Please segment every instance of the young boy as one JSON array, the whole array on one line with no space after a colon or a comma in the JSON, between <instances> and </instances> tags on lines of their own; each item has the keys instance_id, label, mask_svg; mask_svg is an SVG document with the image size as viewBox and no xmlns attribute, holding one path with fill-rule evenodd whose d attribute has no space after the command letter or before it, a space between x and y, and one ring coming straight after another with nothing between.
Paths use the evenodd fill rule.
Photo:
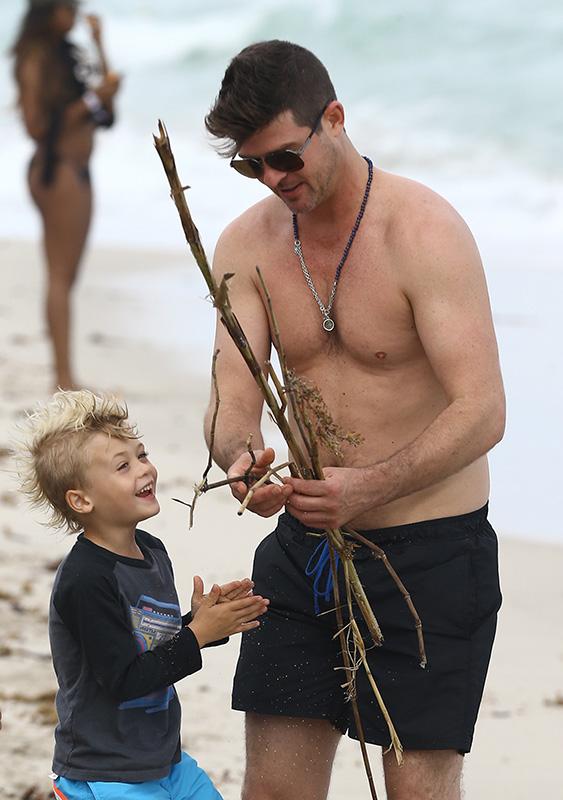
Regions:
<instances>
[{"instance_id":1,"label":"young boy","mask_svg":"<svg viewBox=\"0 0 563 800\"><path fill-rule=\"evenodd\" d=\"M175 588L171 563L161 541L136 527L138 523L160 512L156 494L157 473L124 406L111 397L98 397L87 391L61 391L25 421L20 471L22 487L34 505L48 508L52 524L81 534L56 574L50 602L49 631L53 662L59 686L56 703L59 722L55 730L54 793L61 800L139 800L220 800L221 796L196 762L180 749L180 704L173 684L202 667L200 648L259 625L256 618L265 612L269 601L252 593L249 579L214 587L204 596L202 579L195 576L191 613L182 617Z\"/></svg>"}]
</instances>

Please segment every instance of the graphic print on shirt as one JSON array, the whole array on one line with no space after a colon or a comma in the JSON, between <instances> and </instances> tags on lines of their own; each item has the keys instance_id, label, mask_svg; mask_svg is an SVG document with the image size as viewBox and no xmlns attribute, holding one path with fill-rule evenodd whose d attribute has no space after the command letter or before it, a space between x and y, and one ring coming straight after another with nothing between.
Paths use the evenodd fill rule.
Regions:
<instances>
[{"instance_id":1,"label":"graphic print on shirt","mask_svg":"<svg viewBox=\"0 0 563 800\"><path fill-rule=\"evenodd\" d=\"M180 607L176 604L162 602L145 595L141 595L138 600L136 606L131 606L131 620L138 651L143 652L151 650L167 641L179 632L182 624ZM155 713L167 709L170 701L174 695L174 688L170 686L155 691L145 696L122 702L118 707L121 710L136 708L144 708L146 713Z\"/></svg>"}]
</instances>

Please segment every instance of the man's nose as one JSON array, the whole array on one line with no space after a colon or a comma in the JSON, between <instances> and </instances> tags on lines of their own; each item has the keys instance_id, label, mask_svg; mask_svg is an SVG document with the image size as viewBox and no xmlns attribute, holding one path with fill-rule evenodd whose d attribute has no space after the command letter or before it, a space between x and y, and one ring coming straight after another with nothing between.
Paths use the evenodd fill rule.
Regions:
<instances>
[{"instance_id":1,"label":"man's nose","mask_svg":"<svg viewBox=\"0 0 563 800\"><path fill-rule=\"evenodd\" d=\"M277 188L281 181L285 178L288 173L285 171L280 171L272 168L268 164L264 163L263 168L263 174L261 178L261 182L273 191Z\"/></svg>"}]
</instances>

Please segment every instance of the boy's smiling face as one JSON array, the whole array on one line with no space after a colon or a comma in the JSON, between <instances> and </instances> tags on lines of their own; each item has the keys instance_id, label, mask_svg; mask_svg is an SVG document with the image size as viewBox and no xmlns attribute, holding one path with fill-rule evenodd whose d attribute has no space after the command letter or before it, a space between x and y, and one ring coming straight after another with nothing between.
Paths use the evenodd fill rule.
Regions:
<instances>
[{"instance_id":1,"label":"boy's smiling face","mask_svg":"<svg viewBox=\"0 0 563 800\"><path fill-rule=\"evenodd\" d=\"M95 433L86 444L88 466L85 470L85 485L83 489L70 491L74 496L73 507L77 499L81 504L81 512L95 518L98 526L105 523L112 528L124 526L134 526L139 522L157 514L160 509L156 496L157 470L149 460L144 445L137 439L121 439L102 433Z\"/></svg>"}]
</instances>

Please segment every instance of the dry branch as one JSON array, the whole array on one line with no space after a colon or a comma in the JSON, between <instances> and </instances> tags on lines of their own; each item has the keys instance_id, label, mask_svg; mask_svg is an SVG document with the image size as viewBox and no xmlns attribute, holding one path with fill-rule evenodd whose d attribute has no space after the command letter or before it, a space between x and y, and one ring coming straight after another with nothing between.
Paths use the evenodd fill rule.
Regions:
<instances>
[{"instance_id":1,"label":"dry branch","mask_svg":"<svg viewBox=\"0 0 563 800\"><path fill-rule=\"evenodd\" d=\"M237 514L241 516L251 501L256 490L269 481L272 476L275 476L279 478L278 471L287 467L291 467L292 463L290 460L269 469L265 472L266 473L253 483L241 504Z\"/></svg>"},{"instance_id":2,"label":"dry branch","mask_svg":"<svg viewBox=\"0 0 563 800\"><path fill-rule=\"evenodd\" d=\"M240 324L231 307L228 292L228 282L233 276L228 273L224 275L221 284L217 284L209 266L197 229L194 223L185 198L184 189L179 179L167 132L163 123L159 121L159 135L154 137L155 146L162 163L170 185L172 198L176 206L187 241L210 292L214 306L218 309L222 321L242 356L259 387L264 399L289 446L293 455L293 460L298 466L302 477L306 477L307 467L307 458L296 440L285 416L280 413L280 409L262 368L252 351Z\"/></svg>"},{"instance_id":3,"label":"dry branch","mask_svg":"<svg viewBox=\"0 0 563 800\"><path fill-rule=\"evenodd\" d=\"M422 622L415 607L410 594L392 565L383 549L353 529L345 527L342 532L350 536L367 547L372 550L375 558L382 560L385 567L401 593L414 620L418 640L420 665L424 669L427 665L427 660L422 629Z\"/></svg>"},{"instance_id":4,"label":"dry branch","mask_svg":"<svg viewBox=\"0 0 563 800\"><path fill-rule=\"evenodd\" d=\"M209 488L207 481L207 477L213 465L213 453L216 427L220 403L220 398L216 373L216 363L220 351L216 350L213 356L212 363L212 380L215 396L215 402L214 411L212 419L208 460L201 482L194 487L194 495L190 506L189 529L193 528L193 520L196 504L199 497L205 491L204 487Z\"/></svg>"}]
</instances>

